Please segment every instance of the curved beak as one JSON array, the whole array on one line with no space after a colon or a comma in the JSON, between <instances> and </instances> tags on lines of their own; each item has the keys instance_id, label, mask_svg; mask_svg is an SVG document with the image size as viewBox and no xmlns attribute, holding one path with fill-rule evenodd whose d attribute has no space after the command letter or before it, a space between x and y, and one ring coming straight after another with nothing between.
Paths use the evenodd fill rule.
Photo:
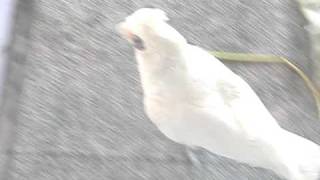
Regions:
<instances>
[{"instance_id":1,"label":"curved beak","mask_svg":"<svg viewBox=\"0 0 320 180\"><path fill-rule=\"evenodd\" d=\"M132 37L133 39L133 34L130 32L125 23L126 22L122 22L116 25L116 30L121 36L123 38L129 41L131 41Z\"/></svg>"}]
</instances>

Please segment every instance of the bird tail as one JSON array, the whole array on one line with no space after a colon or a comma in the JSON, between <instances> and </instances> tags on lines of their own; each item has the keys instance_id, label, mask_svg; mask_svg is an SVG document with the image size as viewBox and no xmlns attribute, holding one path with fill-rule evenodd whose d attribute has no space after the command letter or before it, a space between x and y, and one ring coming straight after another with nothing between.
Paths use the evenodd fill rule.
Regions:
<instances>
[{"instance_id":1,"label":"bird tail","mask_svg":"<svg viewBox=\"0 0 320 180\"><path fill-rule=\"evenodd\" d=\"M282 142L278 152L278 156L281 160L284 166L282 166L281 170L283 175L289 179L287 180L320 180L320 146L302 137L292 133L286 131L281 138L280 138Z\"/></svg>"}]
</instances>

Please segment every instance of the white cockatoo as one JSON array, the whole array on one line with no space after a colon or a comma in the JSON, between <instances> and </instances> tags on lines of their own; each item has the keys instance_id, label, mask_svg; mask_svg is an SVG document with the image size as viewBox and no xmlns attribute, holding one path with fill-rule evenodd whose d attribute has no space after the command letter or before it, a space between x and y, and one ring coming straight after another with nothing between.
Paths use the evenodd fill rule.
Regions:
<instances>
[{"instance_id":1,"label":"white cockatoo","mask_svg":"<svg viewBox=\"0 0 320 180\"><path fill-rule=\"evenodd\" d=\"M192 147L202 147L215 154L257 167L268 169L289 180L316 180L320 171L320 146L306 139L281 128L253 90L244 80L229 69L217 59L199 47L188 44L184 37L166 22L168 18L165 12L156 8L142 8L130 15L122 22L117 25L117 29L123 37L133 44L140 74L144 95L144 102L146 114L164 135L176 142Z\"/></svg>"}]
</instances>

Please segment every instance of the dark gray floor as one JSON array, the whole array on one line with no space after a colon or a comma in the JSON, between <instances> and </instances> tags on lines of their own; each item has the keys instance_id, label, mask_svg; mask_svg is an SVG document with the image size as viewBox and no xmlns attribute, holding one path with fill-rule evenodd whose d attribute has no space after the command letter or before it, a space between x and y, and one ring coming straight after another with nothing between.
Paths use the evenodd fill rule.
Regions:
<instances>
[{"instance_id":1,"label":"dark gray floor","mask_svg":"<svg viewBox=\"0 0 320 180\"><path fill-rule=\"evenodd\" d=\"M30 179L34 180L47 179L95 179L126 180L176 179L261 180L280 179L266 170L252 168L208 153L202 150L194 151L202 165L197 168L191 165L186 155L185 147L174 143L164 137L148 119L143 111L141 90L133 52L125 40L121 39L114 30L114 25L135 10L146 5L158 6L167 12L172 24L190 41L208 49L241 52L249 52L275 54L287 57L300 66L306 72L311 73L311 65L309 59L309 40L303 27L305 22L298 8L298 4L290 0L263 0L259 1L245 0L203 0L181 0L169 1L153 0L125 1L113 0L73 1L19 0L18 11L13 41L10 50L9 74L5 88L5 97L2 109L1 122L6 122L7 126L1 126L4 134L0 140L2 150L0 156L0 179ZM320 122L316 118L316 108L311 95L301 79L293 72L282 64L254 64L228 63L227 65L249 82L282 126L320 144Z\"/></svg>"}]
</instances>

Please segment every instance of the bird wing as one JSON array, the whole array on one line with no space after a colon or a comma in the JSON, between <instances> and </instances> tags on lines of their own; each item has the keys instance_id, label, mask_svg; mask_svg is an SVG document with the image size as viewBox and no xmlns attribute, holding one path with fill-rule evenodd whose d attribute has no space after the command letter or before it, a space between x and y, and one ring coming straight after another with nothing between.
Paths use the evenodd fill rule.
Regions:
<instances>
[{"instance_id":1,"label":"bird wing","mask_svg":"<svg viewBox=\"0 0 320 180\"><path fill-rule=\"evenodd\" d=\"M223 112L226 113L231 114L232 121L236 123L248 137L253 140L256 137L262 135L270 134L270 130L275 130L279 129L279 125L269 112L260 99L250 86L240 77L234 73L221 62L206 51L196 46L191 46L188 54L189 74L197 82L202 82L198 87L206 87L203 94L207 97L212 97L212 104L218 103L220 107L219 109L224 109Z\"/></svg>"}]
</instances>

